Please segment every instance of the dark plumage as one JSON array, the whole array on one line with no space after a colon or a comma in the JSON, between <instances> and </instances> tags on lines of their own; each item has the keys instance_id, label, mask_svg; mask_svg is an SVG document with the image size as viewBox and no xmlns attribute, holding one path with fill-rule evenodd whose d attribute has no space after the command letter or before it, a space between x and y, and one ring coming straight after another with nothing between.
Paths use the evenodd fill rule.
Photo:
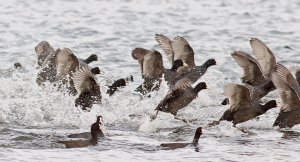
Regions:
<instances>
[{"instance_id":1,"label":"dark plumage","mask_svg":"<svg viewBox=\"0 0 300 162\"><path fill-rule=\"evenodd\" d=\"M91 69L91 73L94 75L100 74L101 71L100 71L99 67L95 67Z\"/></svg>"},{"instance_id":2,"label":"dark plumage","mask_svg":"<svg viewBox=\"0 0 300 162\"><path fill-rule=\"evenodd\" d=\"M91 54L87 59L83 60L86 64L88 64L94 61L98 61L98 56L95 54Z\"/></svg>"},{"instance_id":3,"label":"dark plumage","mask_svg":"<svg viewBox=\"0 0 300 162\"><path fill-rule=\"evenodd\" d=\"M258 94L261 98L265 96L270 92L274 90L275 88L271 80L271 74L273 73L275 64L276 64L276 59L272 51L268 48L266 44L260 40L256 38L251 38L250 43L253 50L253 52L256 58L253 57L247 53L240 51L235 51L232 55L232 56L238 64L243 70L244 74L241 78L242 82L246 84L248 84L254 87L257 91L257 96ZM226 104L225 100L221 104Z\"/></svg>"},{"instance_id":4,"label":"dark plumage","mask_svg":"<svg viewBox=\"0 0 300 162\"><path fill-rule=\"evenodd\" d=\"M126 85L130 80L132 83L133 79L133 76L131 75L130 77L126 78L122 78L115 81L112 85L108 86L109 89L108 89L106 93L110 95L108 96L111 96L121 87L127 86Z\"/></svg>"},{"instance_id":5,"label":"dark plumage","mask_svg":"<svg viewBox=\"0 0 300 162\"><path fill-rule=\"evenodd\" d=\"M46 60L46 59L48 60L52 58L50 58L55 52L55 50L47 41L43 41L39 43L35 48L36 54L37 52L38 60L38 66L41 67L42 67L42 66Z\"/></svg>"},{"instance_id":6,"label":"dark plumage","mask_svg":"<svg viewBox=\"0 0 300 162\"><path fill-rule=\"evenodd\" d=\"M19 63L14 63L14 68L17 69L22 68L22 65Z\"/></svg>"},{"instance_id":7,"label":"dark plumage","mask_svg":"<svg viewBox=\"0 0 300 162\"><path fill-rule=\"evenodd\" d=\"M60 143L64 144L66 148L70 148L85 147L91 145L97 145L99 137L102 138L104 137L104 135L100 127L102 125L101 118L102 120L102 116L98 116L97 119L97 121L91 125L91 129L90 133L91 139L85 140L76 140L62 141L58 141L58 143ZM69 136L77 138L77 134L71 134L73 135L69 135ZM82 138L83 137L78 137L80 138Z\"/></svg>"},{"instance_id":8,"label":"dark plumage","mask_svg":"<svg viewBox=\"0 0 300 162\"><path fill-rule=\"evenodd\" d=\"M167 148L172 150L180 148L183 148L189 145L196 146L198 145L198 141L200 137L202 134L202 128L200 127L198 127L196 131L192 142L190 143L163 143L159 146L166 148Z\"/></svg>"},{"instance_id":9,"label":"dark plumage","mask_svg":"<svg viewBox=\"0 0 300 162\"><path fill-rule=\"evenodd\" d=\"M179 74L179 75L175 80L175 82L183 78L187 78L193 83L195 83L198 79L202 77L210 66L216 65L216 61L214 59L210 59L208 60L204 63L204 64L200 66L196 66L188 71L189 72L185 72L181 74Z\"/></svg>"},{"instance_id":10,"label":"dark plumage","mask_svg":"<svg viewBox=\"0 0 300 162\"><path fill-rule=\"evenodd\" d=\"M173 41L171 40L167 37L161 34L156 34L155 37L156 41L157 41L171 63L173 64L173 61L179 59L181 60L189 66L185 67L180 67L178 70L176 79L172 81L171 85L172 85L179 80L183 78L187 78L193 83L194 83L202 76L203 76L209 66L216 65L216 61L214 59L210 59L205 62L202 66L196 66L194 60L194 52L192 48L189 44L184 38L179 36L175 37Z\"/></svg>"},{"instance_id":11,"label":"dark plumage","mask_svg":"<svg viewBox=\"0 0 300 162\"><path fill-rule=\"evenodd\" d=\"M54 82L58 80L64 80L63 82L67 82L65 80L70 80L73 74L79 66L79 64L87 64L98 59L97 55L93 54L86 59L85 60L77 58L70 49L66 48L63 48L55 50L54 49L48 42L44 41L40 42L35 48L35 50L38 56L38 63L40 70L37 76L36 82L40 85L44 82L48 81L50 82ZM71 88L70 86L71 91L75 91L71 83ZM71 92L75 95L77 93L75 92Z\"/></svg>"},{"instance_id":12,"label":"dark plumage","mask_svg":"<svg viewBox=\"0 0 300 162\"><path fill-rule=\"evenodd\" d=\"M276 64L275 71L273 75L272 74L272 79L278 91L279 97L280 97L282 101L281 110L273 125L274 126L279 126L279 128L283 128L288 127L290 128L300 123L300 88L296 79L295 79L287 68L280 64Z\"/></svg>"},{"instance_id":13,"label":"dark plumage","mask_svg":"<svg viewBox=\"0 0 300 162\"><path fill-rule=\"evenodd\" d=\"M87 64L82 64L73 76L74 86L76 90L79 94L79 96L75 101L75 106L81 106L82 109L91 108L93 104L97 104L101 103L102 96L101 93L99 83L98 85L97 80L95 77L92 73L90 69Z\"/></svg>"},{"instance_id":14,"label":"dark plumage","mask_svg":"<svg viewBox=\"0 0 300 162\"><path fill-rule=\"evenodd\" d=\"M47 81L54 82L56 77L56 70L55 57L55 53L56 53L53 47L46 41L41 41L35 48L35 50L37 54L38 58L38 66L40 69L39 73L38 73L36 81L39 85Z\"/></svg>"},{"instance_id":15,"label":"dark plumage","mask_svg":"<svg viewBox=\"0 0 300 162\"><path fill-rule=\"evenodd\" d=\"M230 107L228 110L226 110L220 119L219 122L214 123L217 124L221 121L225 120L233 122L234 126L239 123L241 123L247 121L265 113L268 110L277 106L275 100L268 101L267 103L263 105L259 103L260 97L255 93L257 93L253 87L249 85L242 85L232 83L228 84L224 87L224 95L229 99Z\"/></svg>"},{"instance_id":16,"label":"dark plumage","mask_svg":"<svg viewBox=\"0 0 300 162\"><path fill-rule=\"evenodd\" d=\"M158 113L158 111L162 111L168 113L170 113L176 116L178 111L186 106L194 100L197 96L198 92L202 90L207 88L205 82L198 83L195 88L192 88L191 84L192 84L190 80L186 78L184 78L176 82L176 83L165 97L158 105L155 110L157 111L155 115L151 116L151 117L153 121L156 117Z\"/></svg>"},{"instance_id":17,"label":"dark plumage","mask_svg":"<svg viewBox=\"0 0 300 162\"><path fill-rule=\"evenodd\" d=\"M171 76L175 74L178 67L183 65L183 61L176 61L172 68L173 69L165 69L163 65L163 62L161 54L157 51L153 50L151 51L146 49L140 48L135 48L132 52L132 57L139 62L141 68L142 76L144 79L144 83L135 90L145 95L146 94L152 91L157 90L158 90L160 85L163 74L165 74L165 78L167 81L172 78Z\"/></svg>"}]
</instances>

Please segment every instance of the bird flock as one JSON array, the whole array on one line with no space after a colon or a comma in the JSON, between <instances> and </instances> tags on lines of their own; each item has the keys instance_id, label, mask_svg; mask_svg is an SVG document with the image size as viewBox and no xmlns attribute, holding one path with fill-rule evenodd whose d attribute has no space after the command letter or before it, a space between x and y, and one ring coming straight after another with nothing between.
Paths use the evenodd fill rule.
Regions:
<instances>
[{"instance_id":1,"label":"bird flock","mask_svg":"<svg viewBox=\"0 0 300 162\"><path fill-rule=\"evenodd\" d=\"M300 68L295 66L288 68L277 62L274 54L265 43L257 38L251 38L250 43L253 53L251 54L241 51L235 51L230 54L243 71L243 76L241 76L241 83L227 83L224 87L224 99L221 104L230 106L218 120L208 124L208 126L215 126L224 120L232 122L234 127L238 124L255 118L263 114L272 108L280 107L281 109L273 125L281 128L292 127L300 123ZM216 59L209 59L199 66L195 64L193 48L189 44L187 40L180 36L171 39L162 34L155 34L155 39L163 51L164 55L169 61L171 65L171 69L166 69L163 64L163 55L158 51L138 47L132 50L132 58L139 63L143 82L135 90L145 97L151 97L150 92L159 90L162 80L166 81L169 88L168 92L158 105L154 108L154 112L150 117L150 121L154 121L159 112L170 113L177 119L187 123L188 119L181 119L177 117L177 112L190 104L197 96L200 91L207 88L206 82L200 82L193 86L206 72L210 67L217 64ZM78 96L75 100L75 105L85 110L92 108L93 104L101 104L102 97L100 87L96 77L101 71L99 67L92 67L88 64L99 59L94 53L85 59L77 58L75 54L68 48L59 48L55 50L47 41L41 41L35 48L37 55L37 62L39 70L36 81L39 86L45 86L44 82L51 82L53 86L57 86L61 89L66 89L70 95ZM101 127L102 123L102 116L98 116L96 122L91 127L91 131L86 134L93 139L81 143L80 140L66 141L58 141L64 144L69 148L74 147L81 147L97 144L98 137L104 137ZM118 89L133 81L133 76L126 78L120 78L108 87L107 93L111 96L118 91ZM184 147L189 144L197 144L199 138L202 133L202 129L200 126L196 131L195 136L192 143L182 144L175 143L171 144L162 144L162 146L173 148ZM279 107L275 99L262 104L261 99L273 90L276 90L281 101ZM77 134L68 136L71 138L77 137ZM19 68L22 65L17 64Z\"/></svg>"}]
</instances>

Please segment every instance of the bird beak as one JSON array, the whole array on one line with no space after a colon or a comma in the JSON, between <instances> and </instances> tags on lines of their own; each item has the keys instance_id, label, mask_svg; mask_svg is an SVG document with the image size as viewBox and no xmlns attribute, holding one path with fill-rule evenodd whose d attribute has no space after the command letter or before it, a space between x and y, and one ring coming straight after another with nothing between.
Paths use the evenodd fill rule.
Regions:
<instances>
[{"instance_id":1,"label":"bird beak","mask_svg":"<svg viewBox=\"0 0 300 162\"><path fill-rule=\"evenodd\" d=\"M183 65L185 66L189 66L184 62Z\"/></svg>"}]
</instances>

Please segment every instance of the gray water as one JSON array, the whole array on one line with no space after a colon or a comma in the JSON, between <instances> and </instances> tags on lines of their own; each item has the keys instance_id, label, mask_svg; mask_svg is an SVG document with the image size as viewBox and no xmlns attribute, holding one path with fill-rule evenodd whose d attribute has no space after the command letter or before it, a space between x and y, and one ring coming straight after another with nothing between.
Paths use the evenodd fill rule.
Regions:
<instances>
[{"instance_id":1,"label":"gray water","mask_svg":"<svg viewBox=\"0 0 300 162\"><path fill-rule=\"evenodd\" d=\"M239 128L247 129L251 134L243 133L228 122L223 122L218 126L206 128L206 124L218 119L228 107L219 105L223 98L223 86L228 82L240 83L241 69L233 60L230 53L235 50L251 51L249 40L252 36L259 38L268 44L280 62L287 66L299 65L300 34L300 2L296 0L275 0L271 1L261 0L212 1L196 0L183 1L177 0L119 0L104 1L90 0L82 1L76 0L46 1L30 0L23 1L12 0L0 2L0 41L1 69L12 67L13 63L20 62L26 69L14 73L9 77L0 77L0 161L155 161L285 161L300 161L299 153L300 149L299 137L300 126L295 126L287 133L271 127L279 111L279 108L272 109L257 120L252 120L238 125ZM200 65L209 58L216 58L217 65L210 68L200 80L206 82L209 89L200 92L197 99L178 113L179 117L198 120L187 124L174 120L171 114L160 113L157 119L150 124L149 118L155 107L168 91L166 83L162 83L160 91L152 93L152 97L142 100L133 90L142 82L138 64L131 56L131 50L136 47L153 48L161 51L154 39L155 33L161 33L171 37L179 35L184 37L189 41L195 52L195 63ZM56 48L69 47L79 58L85 58L94 52L100 57L99 61L92 63L92 67L99 66L103 73L98 79L103 93L103 104L94 106L89 113L73 106L75 97L66 95L49 85L40 88L35 82L37 61L34 48L41 40L46 40ZM66 134L88 131L90 126L100 114L104 117L106 127L105 134L110 140L103 141L99 145L84 148L66 149L55 141L66 139ZM179 141L188 142L192 140L195 129L200 126L204 127L198 148L190 147L174 150L164 150L159 147L160 143ZM105 94L107 84L121 77L126 77L132 74L135 81L111 97ZM275 90L262 100L266 101L274 98L280 101ZM164 57L165 67L170 66Z\"/></svg>"}]
</instances>

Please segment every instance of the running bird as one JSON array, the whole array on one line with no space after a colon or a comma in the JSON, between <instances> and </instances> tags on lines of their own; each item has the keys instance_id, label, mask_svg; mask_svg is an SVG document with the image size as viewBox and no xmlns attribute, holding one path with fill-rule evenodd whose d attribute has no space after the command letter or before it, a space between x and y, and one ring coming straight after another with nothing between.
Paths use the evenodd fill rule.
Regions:
<instances>
[{"instance_id":1,"label":"running bird","mask_svg":"<svg viewBox=\"0 0 300 162\"><path fill-rule=\"evenodd\" d=\"M234 127L235 127L235 125L240 123L245 122L265 113L268 110L277 106L276 101L274 100L269 101L265 104L264 105L260 104L260 96L257 95L257 92L252 86L248 85L241 85L233 83L230 83L224 86L224 95L229 99L230 107L229 109L225 111L221 118L219 120L209 124L209 126L213 126L220 123L220 121L226 120L232 122Z\"/></svg>"},{"instance_id":2,"label":"running bird","mask_svg":"<svg viewBox=\"0 0 300 162\"><path fill-rule=\"evenodd\" d=\"M272 79L278 91L278 94L282 101L281 110L273 125L274 126L279 126L279 128L284 128L288 127L290 128L300 123L300 89L299 85L297 81L286 67L278 63L275 67L275 73L272 75Z\"/></svg>"},{"instance_id":3,"label":"running bird","mask_svg":"<svg viewBox=\"0 0 300 162\"><path fill-rule=\"evenodd\" d=\"M50 59L51 58L47 58L55 53L55 49L48 43L50 42L45 41L41 41L36 47L35 45L35 50L37 54L38 58L38 66L41 67L42 67L42 66L46 59Z\"/></svg>"},{"instance_id":4,"label":"running bird","mask_svg":"<svg viewBox=\"0 0 300 162\"><path fill-rule=\"evenodd\" d=\"M176 117L178 111L186 106L192 102L197 96L198 92L202 90L203 89L207 89L206 83L204 82L198 83L193 89L192 84L190 80L186 78L184 78L175 83L174 87L172 87L168 94L165 97L158 105L155 109L156 113L155 114L151 116L151 120L153 120L157 117L158 113L158 111L160 111L173 114L175 118L183 121L186 122L186 120L183 120Z\"/></svg>"},{"instance_id":5,"label":"running bird","mask_svg":"<svg viewBox=\"0 0 300 162\"><path fill-rule=\"evenodd\" d=\"M167 37L161 34L157 34L156 33L155 38L158 43L171 63L171 64L176 60L181 59L186 65L187 63L187 67L180 67L178 70L178 77L177 77L172 81L171 85L175 84L177 81L183 78L187 78L193 83L195 83L198 79L202 77L210 66L215 65L216 65L216 60L212 59L207 60L204 64L200 66L196 66L194 60L194 52L192 48L189 44L184 38L179 36L175 37L173 41L171 40Z\"/></svg>"},{"instance_id":6,"label":"running bird","mask_svg":"<svg viewBox=\"0 0 300 162\"><path fill-rule=\"evenodd\" d=\"M256 89L261 89L259 94L262 98L263 97L275 89L275 87L273 83L272 84L271 76L274 71L274 68L276 63L276 59L273 53L266 44L257 38L251 38L250 40L250 44L252 48L255 58L245 52L237 51L232 54L232 56L238 64L243 70L245 75L241 78L243 83L244 83L248 84L252 86ZM222 105L224 105L228 104L228 100L227 98L223 100Z\"/></svg>"},{"instance_id":7,"label":"running bird","mask_svg":"<svg viewBox=\"0 0 300 162\"><path fill-rule=\"evenodd\" d=\"M118 89L127 85L129 81L130 82L133 82L133 77L132 75L129 77L125 78L121 78L115 81L112 85L108 86L109 89L108 89L106 93L110 95L108 96L112 96Z\"/></svg>"},{"instance_id":8,"label":"running bird","mask_svg":"<svg viewBox=\"0 0 300 162\"><path fill-rule=\"evenodd\" d=\"M82 106L80 107L84 110L86 110L86 108L90 108L94 105L92 104L100 104L101 102L102 97L100 89L100 85L97 83L97 79L95 78L94 74L92 74L91 70L87 64L81 64L79 68L75 73L73 77L74 86L79 95L79 96L75 101L75 106Z\"/></svg>"},{"instance_id":9,"label":"running bird","mask_svg":"<svg viewBox=\"0 0 300 162\"><path fill-rule=\"evenodd\" d=\"M59 62L62 66L64 63L69 65L72 64L70 61L84 63L88 64L94 61L97 61L98 59L97 55L93 54L91 55L86 59L79 59L74 55L70 49L64 48L56 50L46 41L41 41L35 48L35 50L38 56L38 65L40 69L40 70L37 76L36 82L40 85L44 82L49 81L49 82L53 82L57 81L57 74L58 70L62 70L62 68L60 67L56 67ZM73 69L75 68L67 67L69 68L64 71L70 71L68 70ZM70 58L67 57L72 56L73 58L74 59ZM63 60L67 58L69 60ZM67 54L70 53L69 55Z\"/></svg>"},{"instance_id":10,"label":"running bird","mask_svg":"<svg viewBox=\"0 0 300 162\"><path fill-rule=\"evenodd\" d=\"M176 76L176 72L178 68L179 67L183 65L183 62L180 60L176 60L174 63L173 67L170 69L165 69L163 65L163 62L161 54L157 51L153 50L149 50L141 48L135 48L132 52L132 57L139 62L141 68L142 76L144 79L144 83L135 90L145 95L146 94L152 91L160 89L159 88L160 84L162 80L161 79L164 73L164 75L166 80L168 81L172 76Z\"/></svg>"},{"instance_id":11,"label":"running bird","mask_svg":"<svg viewBox=\"0 0 300 162\"><path fill-rule=\"evenodd\" d=\"M257 95L261 98L267 95L267 94L275 89L275 87L271 79L270 78L266 78L261 69L260 65L256 59L247 53L246 52L238 51L234 51L231 55L235 60L240 67L242 68L244 73L242 77L241 76L242 83L248 84L252 86L257 92L256 96ZM222 105L224 105L228 104L228 99L226 98L222 103Z\"/></svg>"}]
</instances>

